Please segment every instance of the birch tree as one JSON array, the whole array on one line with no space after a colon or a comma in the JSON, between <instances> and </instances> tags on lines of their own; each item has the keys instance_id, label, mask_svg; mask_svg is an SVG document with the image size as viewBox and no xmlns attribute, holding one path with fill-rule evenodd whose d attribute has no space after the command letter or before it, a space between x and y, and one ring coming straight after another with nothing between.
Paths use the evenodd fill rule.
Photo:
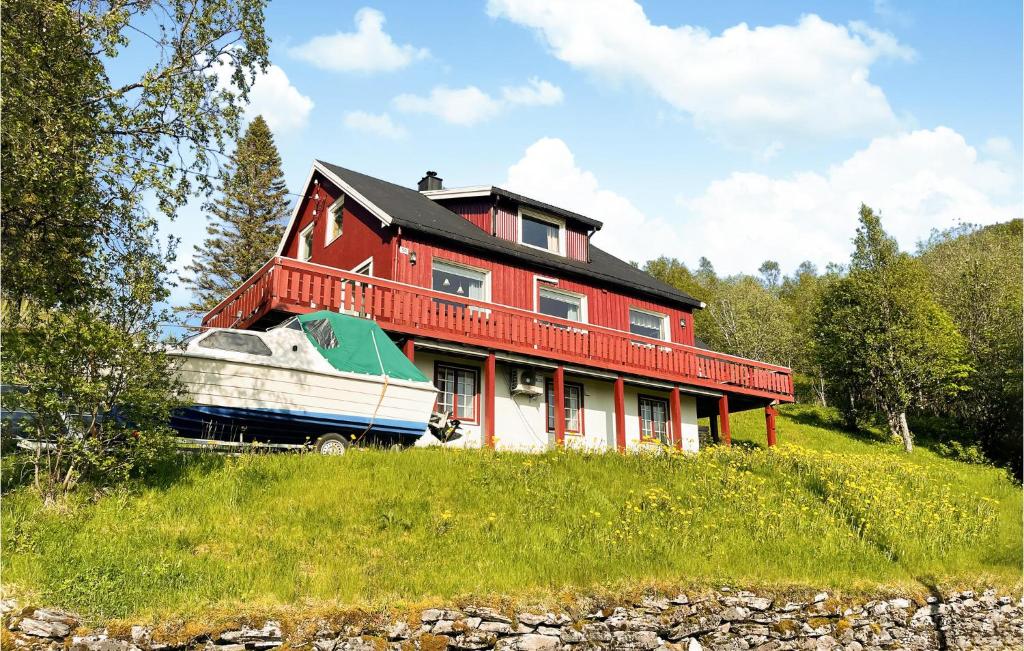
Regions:
<instances>
[{"instance_id":1,"label":"birch tree","mask_svg":"<svg viewBox=\"0 0 1024 651\"><path fill-rule=\"evenodd\" d=\"M880 217L863 204L847 275L830 284L824 292L815 317L815 332L818 360L831 386L845 393L837 406L848 414L857 410L859 401L868 400L884 415L891 434L900 440L908 453L913 450L913 437L905 413L912 407L927 407L929 400L940 400L964 389L969 369L964 360L964 343L950 317L931 297L927 277L919 260L899 251L896 241L883 230Z\"/></svg>"}]
</instances>

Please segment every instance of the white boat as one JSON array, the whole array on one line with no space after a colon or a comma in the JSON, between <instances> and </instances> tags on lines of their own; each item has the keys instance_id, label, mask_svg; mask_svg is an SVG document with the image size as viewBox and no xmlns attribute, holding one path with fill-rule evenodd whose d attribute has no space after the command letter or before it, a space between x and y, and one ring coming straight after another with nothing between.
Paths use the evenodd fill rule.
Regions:
<instances>
[{"instance_id":1,"label":"white boat","mask_svg":"<svg viewBox=\"0 0 1024 651\"><path fill-rule=\"evenodd\" d=\"M189 393L191 405L175 411L171 424L184 437L289 445L308 444L325 453L339 453L352 443L409 444L432 428L441 437L451 436L459 424L433 412L437 390L373 321L326 311L294 317L267 332L215 328L189 339L183 348L170 349L178 376Z\"/></svg>"}]
</instances>

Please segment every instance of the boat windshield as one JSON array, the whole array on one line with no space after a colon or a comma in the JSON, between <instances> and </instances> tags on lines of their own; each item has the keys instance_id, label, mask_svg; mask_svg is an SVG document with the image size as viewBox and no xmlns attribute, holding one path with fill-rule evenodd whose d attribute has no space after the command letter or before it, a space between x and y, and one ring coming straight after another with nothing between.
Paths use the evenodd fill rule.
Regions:
<instances>
[{"instance_id":1,"label":"boat windshield","mask_svg":"<svg viewBox=\"0 0 1024 651\"><path fill-rule=\"evenodd\" d=\"M339 344L333 328L330 322L326 319L317 319L308 321L303 324L305 330L309 336L313 338L320 347L326 349L336 348Z\"/></svg>"},{"instance_id":2,"label":"boat windshield","mask_svg":"<svg viewBox=\"0 0 1024 651\"><path fill-rule=\"evenodd\" d=\"M216 331L199 341L198 346L202 348L209 348L265 356L272 356L272 351L258 335L227 331Z\"/></svg>"},{"instance_id":3,"label":"boat windshield","mask_svg":"<svg viewBox=\"0 0 1024 651\"><path fill-rule=\"evenodd\" d=\"M301 322L295 317L290 317L281 323L268 329L268 331L280 329L288 329L300 331L302 330Z\"/></svg>"}]
</instances>

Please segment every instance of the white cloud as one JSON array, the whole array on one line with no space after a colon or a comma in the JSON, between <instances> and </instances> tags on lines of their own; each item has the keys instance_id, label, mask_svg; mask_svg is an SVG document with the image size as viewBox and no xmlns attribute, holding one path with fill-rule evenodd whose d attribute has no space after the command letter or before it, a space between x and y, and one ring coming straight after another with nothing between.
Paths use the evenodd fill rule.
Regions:
<instances>
[{"instance_id":1,"label":"white cloud","mask_svg":"<svg viewBox=\"0 0 1024 651\"><path fill-rule=\"evenodd\" d=\"M258 74L249 94L250 103L245 110L246 120L251 119L257 115L262 115L271 129L276 133L301 129L307 124L309 115L314 106L312 99L300 93L298 89L292 85L284 71L276 65L270 65L264 73Z\"/></svg>"},{"instance_id":2,"label":"white cloud","mask_svg":"<svg viewBox=\"0 0 1024 651\"><path fill-rule=\"evenodd\" d=\"M662 253L677 255L683 245L679 232L662 219L649 218L627 198L602 187L595 176L577 165L574 156L564 141L556 138L542 138L530 146L520 160L509 168L505 188L588 216L604 222L603 228L595 237L595 244L627 260L645 261Z\"/></svg>"},{"instance_id":3,"label":"white cloud","mask_svg":"<svg viewBox=\"0 0 1024 651\"><path fill-rule=\"evenodd\" d=\"M530 79L526 85L511 87L503 87L502 92L502 98L509 104L532 106L547 106L562 103L564 96L561 88L547 81L535 77Z\"/></svg>"},{"instance_id":4,"label":"white cloud","mask_svg":"<svg viewBox=\"0 0 1024 651\"><path fill-rule=\"evenodd\" d=\"M403 127L395 123L387 113L376 114L360 111L351 111L344 114L343 122L346 127L353 130L370 133L392 139L399 139L405 137L406 132Z\"/></svg>"},{"instance_id":5,"label":"white cloud","mask_svg":"<svg viewBox=\"0 0 1024 651\"><path fill-rule=\"evenodd\" d=\"M813 15L803 16L796 24L752 28L743 22L714 36L701 27L686 25L675 27L652 24L639 4L631 0L584 1L553 3L546 0L488 0L488 14L535 29L556 57L576 68L591 73L601 81L641 83L674 107L692 115L696 123L730 139L774 139L828 135L872 135L897 128L898 122L881 88L869 81L870 68L881 59L911 60L915 54L891 35L854 22L847 26L833 24Z\"/></svg>"},{"instance_id":6,"label":"white cloud","mask_svg":"<svg viewBox=\"0 0 1024 651\"><path fill-rule=\"evenodd\" d=\"M408 44L398 46L389 35L382 30L385 20L384 14L375 9L364 7L355 13L356 32L340 32L330 35L316 36L306 43L289 49L289 54L323 69L338 72L360 72L367 73L393 71L406 67L415 61L429 57L429 50Z\"/></svg>"},{"instance_id":7,"label":"white cloud","mask_svg":"<svg viewBox=\"0 0 1024 651\"><path fill-rule=\"evenodd\" d=\"M1016 152L1012 143L1008 138L1002 137L992 137L987 139L982 146L982 150L988 155L994 158L1001 159L1008 159L1013 157Z\"/></svg>"},{"instance_id":8,"label":"white cloud","mask_svg":"<svg viewBox=\"0 0 1024 651\"><path fill-rule=\"evenodd\" d=\"M257 115L262 115L273 132L280 133L301 129L306 125L314 104L311 98L302 94L290 81L283 69L276 65L269 65L265 72L257 71L249 89L249 103L243 107L243 117L246 123ZM237 95L237 89L231 80L233 69L226 56L214 62L208 72L217 78L217 88Z\"/></svg>"},{"instance_id":9,"label":"white cloud","mask_svg":"<svg viewBox=\"0 0 1024 651\"><path fill-rule=\"evenodd\" d=\"M532 77L526 85L501 88L501 98L496 98L472 85L455 89L444 86L434 87L427 97L410 94L402 94L394 98L393 103L397 110L412 113L423 113L433 115L449 123L464 126L470 126L492 119L508 108L514 106L537 106L559 104L563 99L563 94L560 88L549 82Z\"/></svg>"},{"instance_id":10,"label":"white cloud","mask_svg":"<svg viewBox=\"0 0 1024 651\"><path fill-rule=\"evenodd\" d=\"M701 195L678 202L687 212L684 229L690 242L688 256L706 255L720 272L753 271L763 259L779 260L784 270L791 270L806 258L821 266L830 261L847 262L861 201L881 212L885 229L897 238L903 248L909 250L933 228L946 228L961 222L986 224L1021 216L1020 196L1015 194L1015 176L1002 163L982 159L960 134L945 127L873 139L868 146L823 173L808 171L780 177L738 172L710 184Z\"/></svg>"},{"instance_id":11,"label":"white cloud","mask_svg":"<svg viewBox=\"0 0 1024 651\"><path fill-rule=\"evenodd\" d=\"M956 131L941 127L875 139L866 147L824 172L807 171L781 177L739 172L711 183L696 197L679 199L680 212L670 216L649 216L621 194L602 186L593 173L579 166L565 141L544 137L530 146L521 159L509 168L505 188L602 220L606 226L595 235L595 244L624 259L642 262L662 255L675 256L693 266L702 255L711 259L719 273L754 272L765 259L776 259L787 274L807 258L822 268L829 262L847 262L861 201L882 212L884 227L909 251L934 228L947 228L961 222L987 224L1022 216L1017 176L1000 163L984 159Z\"/></svg>"}]
</instances>

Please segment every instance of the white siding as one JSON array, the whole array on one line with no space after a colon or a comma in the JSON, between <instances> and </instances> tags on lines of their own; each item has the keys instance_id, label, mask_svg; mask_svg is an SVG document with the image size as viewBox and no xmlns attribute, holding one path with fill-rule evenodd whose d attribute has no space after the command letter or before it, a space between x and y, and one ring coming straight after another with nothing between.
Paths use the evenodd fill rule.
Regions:
<instances>
[{"instance_id":1,"label":"white siding","mask_svg":"<svg viewBox=\"0 0 1024 651\"><path fill-rule=\"evenodd\" d=\"M500 450L539 451L551 448L555 445L554 433L546 431L546 396L512 396L510 389L510 365L498 361L496 365L495 417L495 447ZM611 381L571 375L566 373L566 382L583 385L584 431L582 435L567 433L565 443L568 448L601 451L615 449L614 389ZM416 350L415 364L428 378L433 379L435 363L439 362L478 369L480 380L479 424L462 424L463 437L449 444L454 447L482 447L484 443L483 425L485 413L483 360L467 358L421 350ZM657 449L649 444L641 444L639 439L638 394L669 398L669 391L625 385L626 430L627 450ZM683 393L681 400L683 450L696 452L698 445L696 399ZM421 439L420 445L438 444L437 440L429 434ZM552 373L539 373L540 387L544 387Z\"/></svg>"}]
</instances>

